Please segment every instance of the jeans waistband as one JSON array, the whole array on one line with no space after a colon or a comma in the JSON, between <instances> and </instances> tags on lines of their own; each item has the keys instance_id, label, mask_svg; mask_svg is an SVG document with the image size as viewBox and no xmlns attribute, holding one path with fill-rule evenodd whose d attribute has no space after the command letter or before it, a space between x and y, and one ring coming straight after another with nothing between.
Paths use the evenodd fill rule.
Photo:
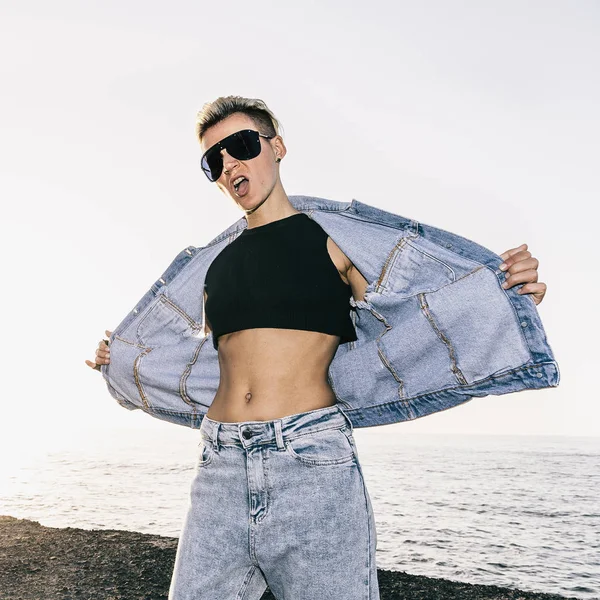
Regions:
<instances>
[{"instance_id":1,"label":"jeans waistband","mask_svg":"<svg viewBox=\"0 0 600 600\"><path fill-rule=\"evenodd\" d=\"M286 416L278 419L263 421L248 421L236 423L229 423L217 421L204 416L200 428L200 434L202 439L218 448L219 444L235 445L246 449L265 444L275 444L279 449L284 447L283 440L318 431L324 429L347 427L352 431L352 423L339 404L331 406Z\"/></svg>"}]
</instances>

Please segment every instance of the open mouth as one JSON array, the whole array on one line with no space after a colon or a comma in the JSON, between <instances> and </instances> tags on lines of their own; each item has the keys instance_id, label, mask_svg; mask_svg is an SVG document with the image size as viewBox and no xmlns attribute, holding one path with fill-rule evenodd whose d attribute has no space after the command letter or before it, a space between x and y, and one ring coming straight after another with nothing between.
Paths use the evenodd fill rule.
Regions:
<instances>
[{"instance_id":1,"label":"open mouth","mask_svg":"<svg viewBox=\"0 0 600 600\"><path fill-rule=\"evenodd\" d=\"M243 197L248 193L249 185L249 180L243 176L239 176L233 183L233 186L236 193L239 197Z\"/></svg>"}]
</instances>

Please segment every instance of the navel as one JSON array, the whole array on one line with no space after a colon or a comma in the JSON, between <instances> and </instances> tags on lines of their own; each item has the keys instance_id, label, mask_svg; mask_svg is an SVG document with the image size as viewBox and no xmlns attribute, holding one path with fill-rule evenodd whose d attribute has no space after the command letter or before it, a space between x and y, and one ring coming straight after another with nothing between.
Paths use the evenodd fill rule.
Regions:
<instances>
[{"instance_id":1,"label":"navel","mask_svg":"<svg viewBox=\"0 0 600 600\"><path fill-rule=\"evenodd\" d=\"M245 398L246 402L250 402L250 401L252 397L252 393L250 392L248 392L245 396Z\"/></svg>"}]
</instances>

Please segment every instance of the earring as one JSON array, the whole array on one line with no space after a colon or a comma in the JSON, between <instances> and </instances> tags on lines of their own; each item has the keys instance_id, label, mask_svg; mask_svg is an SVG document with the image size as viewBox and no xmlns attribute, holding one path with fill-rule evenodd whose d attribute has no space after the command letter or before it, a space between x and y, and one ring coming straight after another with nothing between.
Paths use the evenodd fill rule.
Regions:
<instances>
[{"instance_id":1,"label":"earring","mask_svg":"<svg viewBox=\"0 0 600 600\"><path fill-rule=\"evenodd\" d=\"M281 162L282 159L279 157L277 157L276 160L277 163Z\"/></svg>"}]
</instances>

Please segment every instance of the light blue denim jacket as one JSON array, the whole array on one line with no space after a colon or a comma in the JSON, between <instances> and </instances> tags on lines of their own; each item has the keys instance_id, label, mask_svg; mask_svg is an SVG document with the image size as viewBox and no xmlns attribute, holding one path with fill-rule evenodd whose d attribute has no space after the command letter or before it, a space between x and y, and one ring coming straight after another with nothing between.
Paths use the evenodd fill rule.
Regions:
<instances>
[{"instance_id":1,"label":"light blue denim jacket","mask_svg":"<svg viewBox=\"0 0 600 600\"><path fill-rule=\"evenodd\" d=\"M356 428L410 420L453 407L477 396L505 394L528 389L558 386L560 373L532 296L516 294L521 284L504 291L501 285L506 276L498 267L504 260L481 245L453 233L356 201L344 202L305 196L290 196L290 204L316 221L357 267L369 283L363 301L350 298L349 311L357 332L357 341L340 344L329 368L329 381L340 404ZM220 376L217 350L213 347L211 334L203 335L203 291L206 272L217 255L242 232L248 223L244 216L203 247L184 249L112 333L110 364L101 367L111 395L126 409L141 409L157 418L198 429L217 391Z\"/></svg>"}]
</instances>

